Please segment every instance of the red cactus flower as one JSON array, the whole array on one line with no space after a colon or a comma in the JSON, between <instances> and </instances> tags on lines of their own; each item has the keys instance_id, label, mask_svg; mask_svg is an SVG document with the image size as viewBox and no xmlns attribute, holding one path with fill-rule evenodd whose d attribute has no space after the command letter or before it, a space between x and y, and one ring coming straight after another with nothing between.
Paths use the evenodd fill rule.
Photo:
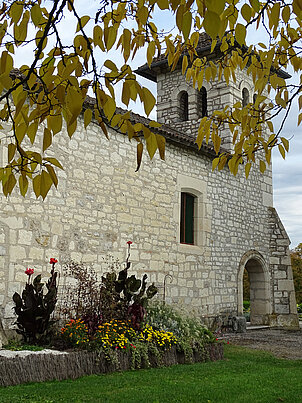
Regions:
<instances>
[{"instance_id":1,"label":"red cactus flower","mask_svg":"<svg viewBox=\"0 0 302 403\"><path fill-rule=\"evenodd\" d=\"M29 277L30 276L34 273L34 269L28 268L25 270L25 275L26 273Z\"/></svg>"},{"instance_id":2,"label":"red cactus flower","mask_svg":"<svg viewBox=\"0 0 302 403\"><path fill-rule=\"evenodd\" d=\"M50 258L50 262L48 263L53 264L54 264L58 262L58 260L54 258Z\"/></svg>"},{"instance_id":3,"label":"red cactus flower","mask_svg":"<svg viewBox=\"0 0 302 403\"><path fill-rule=\"evenodd\" d=\"M127 244L130 245L134 242L131 241L128 241Z\"/></svg>"}]
</instances>

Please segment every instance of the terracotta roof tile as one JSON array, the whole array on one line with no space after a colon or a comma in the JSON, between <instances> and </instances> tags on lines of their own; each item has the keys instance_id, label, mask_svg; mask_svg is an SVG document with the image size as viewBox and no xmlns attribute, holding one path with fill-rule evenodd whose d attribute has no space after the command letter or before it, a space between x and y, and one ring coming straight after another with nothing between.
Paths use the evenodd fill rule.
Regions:
<instances>
[{"instance_id":1,"label":"terracotta roof tile","mask_svg":"<svg viewBox=\"0 0 302 403\"><path fill-rule=\"evenodd\" d=\"M203 143L200 152L196 143L196 139L197 133L192 133L192 136L174 129L168 125L162 123L162 126L157 128L151 127L152 132L159 134L165 137L166 141L172 143L177 144L183 147L188 147L198 152L214 157L216 156L213 146ZM151 120L138 114L131 112L130 119L132 123L141 123L148 127ZM88 96L85 102L84 107L92 107L95 103L95 99ZM124 114L128 111L121 108L117 108L115 113Z\"/></svg>"}]
</instances>

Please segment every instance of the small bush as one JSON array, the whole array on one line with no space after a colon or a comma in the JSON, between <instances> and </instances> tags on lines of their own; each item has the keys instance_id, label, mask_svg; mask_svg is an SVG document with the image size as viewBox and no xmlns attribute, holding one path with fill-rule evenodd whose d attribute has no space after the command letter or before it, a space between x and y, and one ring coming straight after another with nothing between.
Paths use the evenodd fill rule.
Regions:
<instances>
[{"instance_id":1,"label":"small bush","mask_svg":"<svg viewBox=\"0 0 302 403\"><path fill-rule=\"evenodd\" d=\"M146 323L150 324L155 329L162 329L172 333L179 339L185 339L191 341L193 345L195 342L206 343L215 341L215 338L211 331L201 323L199 319L195 317L189 317L181 313L171 306L156 302L149 305L146 319Z\"/></svg>"},{"instance_id":2,"label":"small bush","mask_svg":"<svg viewBox=\"0 0 302 403\"><path fill-rule=\"evenodd\" d=\"M250 301L245 301L247 300L243 301L243 311L246 312L250 312Z\"/></svg>"},{"instance_id":3,"label":"small bush","mask_svg":"<svg viewBox=\"0 0 302 403\"><path fill-rule=\"evenodd\" d=\"M86 324L81 320L79 319L75 320L71 319L61 330L61 332L63 340L67 343L67 345L74 347L82 347L86 345L89 341L88 332L88 328Z\"/></svg>"}]
</instances>

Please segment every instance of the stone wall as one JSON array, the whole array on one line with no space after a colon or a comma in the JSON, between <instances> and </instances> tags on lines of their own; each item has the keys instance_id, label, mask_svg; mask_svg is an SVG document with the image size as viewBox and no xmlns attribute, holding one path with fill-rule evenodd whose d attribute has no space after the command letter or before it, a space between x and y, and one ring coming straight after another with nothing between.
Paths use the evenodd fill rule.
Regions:
<instances>
[{"instance_id":1,"label":"stone wall","mask_svg":"<svg viewBox=\"0 0 302 403\"><path fill-rule=\"evenodd\" d=\"M282 326L291 322L295 325L297 325L297 309L291 264L289 249L290 241L282 223L275 209L270 207L269 212L269 224L271 228L271 233L270 248L271 252L270 263L270 267L273 274L274 314L271 319L271 324L278 326Z\"/></svg>"},{"instance_id":2,"label":"stone wall","mask_svg":"<svg viewBox=\"0 0 302 403\"><path fill-rule=\"evenodd\" d=\"M79 262L93 263L96 271L105 272L104 259L111 254L123 261L126 256L126 241L133 241L131 257L133 271L139 274L147 273L150 280L162 286L166 273L173 276L172 282L166 286L166 302L177 304L205 318L238 313L238 275L241 257L249 250L256 250L267 263L271 262L271 235L272 217L268 215L268 208L272 206L271 170L263 175L255 171L246 181L240 170L236 178L225 169L220 172L212 172L210 158L193 150L167 143L166 160L162 161L155 156L151 162L145 154L140 172L135 172L136 164L135 146L123 134L111 133L109 142L94 124L86 132L80 124L71 141L66 134L54 136L54 150L65 169L59 173L58 190L53 189L44 201L36 200L33 193L24 199L15 192L7 199L1 195L0 238L0 313L6 328L13 323L12 296L15 291L19 292L26 279L23 271L29 266L46 276L50 268L47 263L50 257L56 257L61 265L72 259ZM184 245L179 242L180 208L181 190L196 192L198 200L198 243L194 245ZM270 265L271 279L277 279L283 263L279 260ZM269 297L271 313L280 314L275 309L273 291ZM279 279L278 292L281 292L282 283Z\"/></svg>"}]
</instances>

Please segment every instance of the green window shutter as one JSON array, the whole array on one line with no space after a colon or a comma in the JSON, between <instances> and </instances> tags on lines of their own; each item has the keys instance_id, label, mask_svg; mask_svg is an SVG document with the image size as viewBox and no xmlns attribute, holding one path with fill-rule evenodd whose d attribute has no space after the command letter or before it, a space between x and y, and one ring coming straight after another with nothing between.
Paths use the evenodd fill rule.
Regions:
<instances>
[{"instance_id":1,"label":"green window shutter","mask_svg":"<svg viewBox=\"0 0 302 403\"><path fill-rule=\"evenodd\" d=\"M186 193L181 193L181 227L180 242L188 244L194 244L194 201L195 197L193 195Z\"/></svg>"}]
</instances>

